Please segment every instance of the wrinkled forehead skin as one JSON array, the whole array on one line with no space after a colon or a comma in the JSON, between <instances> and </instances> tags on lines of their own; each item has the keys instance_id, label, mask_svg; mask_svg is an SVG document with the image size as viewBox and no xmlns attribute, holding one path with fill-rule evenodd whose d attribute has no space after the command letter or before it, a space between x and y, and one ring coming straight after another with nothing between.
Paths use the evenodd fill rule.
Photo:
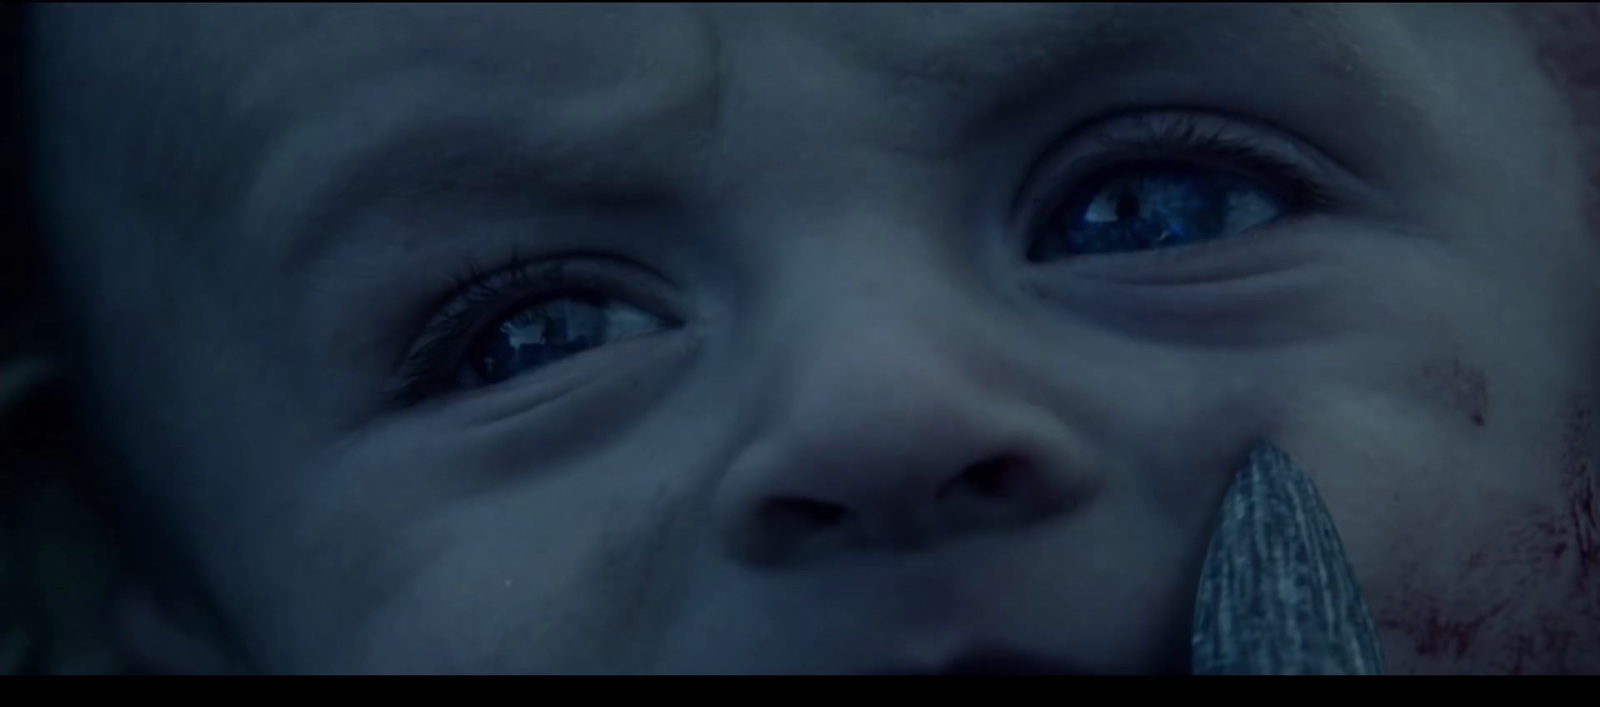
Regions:
<instances>
[{"instance_id":1,"label":"wrinkled forehead skin","mask_svg":"<svg viewBox=\"0 0 1600 707\"><path fill-rule=\"evenodd\" d=\"M137 195L168 209L168 194L181 193L190 209L224 208L238 198L250 166L291 126L349 97L351 88L375 78L449 70L484 79L530 87L536 111L571 113L573 122L604 117L601 128L668 117L672 127L735 130L739 125L715 125L717 89L742 78L720 61L725 43L777 34L806 36L818 60L846 63L827 76L862 97L881 90L908 109L917 101L937 99L941 108L970 105L999 93L1037 87L1038 73L1077 63L1083 73L1159 51L1194 52L1207 42L1176 31L1186 25L1216 26L1237 34L1270 37L1275 45L1317 45L1310 73L1352 72L1360 51L1391 55L1403 51L1395 22L1380 13L1335 13L1283 5L1242 13L1220 9L1113 11L1008 5L731 6L715 12L676 6L617 6L602 12L583 6L505 6L489 11L470 5L310 5L295 7L181 6L126 10L96 8L90 13L39 13L38 33L50 38L36 64L80 89L58 92L47 81L42 97L71 107L59 117L91 121L137 96L140 111L121 111L128 121L109 130L97 122L51 131L73 135L77 126L94 135L130 183L149 191ZM949 121L905 120L904 114L871 117L875 130L907 132L908 150L950 137L929 132ZM750 65L750 82L792 80L807 60L798 57ZM374 88L364 100L379 101L395 92ZM677 115L644 114L662 106L681 109ZM833 86L793 86L803 95ZM528 108L507 97L506 108Z\"/></svg>"}]
</instances>

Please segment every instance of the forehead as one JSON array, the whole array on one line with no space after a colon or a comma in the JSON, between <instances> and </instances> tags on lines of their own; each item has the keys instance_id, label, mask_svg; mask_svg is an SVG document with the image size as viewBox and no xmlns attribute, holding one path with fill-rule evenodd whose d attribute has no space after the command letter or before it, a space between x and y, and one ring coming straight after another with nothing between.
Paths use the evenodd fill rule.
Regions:
<instances>
[{"instance_id":1,"label":"forehead","mask_svg":"<svg viewBox=\"0 0 1600 707\"><path fill-rule=\"evenodd\" d=\"M551 101L610 84L696 77L686 57L713 58L725 44L756 36L797 40L829 51L864 69L958 89L983 79L998 80L1020 66L1134 49L1157 51L1179 45L1265 42L1268 46L1311 45L1330 63L1350 64L1377 35L1392 34L1397 8L1379 5L950 4L736 5L508 4L447 4L88 6L48 7L40 24L52 44L66 43L98 69L141 84L189 85L234 96L238 102L271 105L340 90L343 82L424 65L446 65L472 73L525 79Z\"/></svg>"},{"instance_id":2,"label":"forehead","mask_svg":"<svg viewBox=\"0 0 1600 707\"><path fill-rule=\"evenodd\" d=\"M1461 18L1491 16L1484 6L1103 4L576 5L447 3L443 4L116 5L43 7L35 22L44 110L76 116L83 132L99 135L108 163L161 173L126 175L127 182L223 211L274 179L274 162L297 166L278 181L303 182L312 159L338 160L333 145L353 151L373 137L448 122L451 113L511 116L523 138L560 146L548 152L570 177L580 157L670 151L665 135L688 139L737 128L720 118L734 90L767 96L766 116L805 113L820 130L870 121L909 152L939 143L982 112L1047 85L1056 93L1135 69L1175 72L1201 64L1211 73L1275 71L1284 63L1327 81L1326 94L1348 89L1367 96L1406 96L1403 67L1415 54L1409 36L1419 27L1435 33L1461 29ZM119 115L116 131L96 123L105 115ZM638 165L631 163L600 171L618 174ZM496 140L485 150L504 152L506 141ZM444 142L471 147L458 133Z\"/></svg>"},{"instance_id":3,"label":"forehead","mask_svg":"<svg viewBox=\"0 0 1600 707\"><path fill-rule=\"evenodd\" d=\"M478 53L558 56L577 51L572 60L625 59L640 53L629 48L663 35L712 41L706 33L683 32L697 25L727 31L782 27L858 53L907 58L917 52L994 48L1032 35L1097 42L1147 25L1178 33L1185 27L1212 32L1250 26L1310 34L1329 29L1329 24L1389 14L1396 8L1273 4L1268 6L1188 4L781 4L759 5L430 3L404 4L298 4L203 4L123 6L61 5L41 8L44 27L87 38L111 55L132 51L153 62L196 59L225 74L268 60L280 62L297 56L316 66L379 53L410 59L439 58L441 50L459 57Z\"/></svg>"}]
</instances>

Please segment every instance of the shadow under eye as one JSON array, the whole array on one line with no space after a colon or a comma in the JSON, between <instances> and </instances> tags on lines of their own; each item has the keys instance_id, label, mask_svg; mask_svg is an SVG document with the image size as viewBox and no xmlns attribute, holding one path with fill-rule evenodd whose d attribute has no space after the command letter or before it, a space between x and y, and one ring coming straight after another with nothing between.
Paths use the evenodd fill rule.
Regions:
<instances>
[{"instance_id":1,"label":"shadow under eye","mask_svg":"<svg viewBox=\"0 0 1600 707\"><path fill-rule=\"evenodd\" d=\"M1043 231L1030 249L1029 259L1035 262L1059 258L1165 248L1222 239L1281 218L1290 212L1286 204L1269 190L1243 177L1214 169L1175 166L1169 167L1145 167L1112 175L1069 201L1046 221Z\"/></svg>"}]
</instances>

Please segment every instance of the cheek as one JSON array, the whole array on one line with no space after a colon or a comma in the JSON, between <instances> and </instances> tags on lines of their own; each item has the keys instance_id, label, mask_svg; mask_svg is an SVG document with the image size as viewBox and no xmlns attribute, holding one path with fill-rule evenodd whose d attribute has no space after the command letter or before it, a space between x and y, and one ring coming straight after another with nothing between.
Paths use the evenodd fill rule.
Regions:
<instances>
[{"instance_id":1,"label":"cheek","mask_svg":"<svg viewBox=\"0 0 1600 707\"><path fill-rule=\"evenodd\" d=\"M447 539L445 548L423 568L360 629L356 672L405 673L506 673L567 674L648 672L683 601L686 576L672 570L686 565L685 517L677 510L688 507L674 491L659 488L627 491L588 489L581 493L557 493L558 499L529 496L474 505L438 520L426 533Z\"/></svg>"},{"instance_id":2,"label":"cheek","mask_svg":"<svg viewBox=\"0 0 1600 707\"><path fill-rule=\"evenodd\" d=\"M1466 453L1434 455L1398 450L1389 465L1351 472L1370 477L1360 484L1330 483L1330 504L1344 510L1349 522L1340 522L1352 557L1362 574L1394 673L1579 673L1600 671L1600 545L1597 541L1594 456L1595 416L1588 405L1577 405L1556 416L1546 449L1531 444L1508 459ZM1473 395L1458 398L1470 404ZM1398 478L1369 478L1381 474Z\"/></svg>"},{"instance_id":3,"label":"cheek","mask_svg":"<svg viewBox=\"0 0 1600 707\"><path fill-rule=\"evenodd\" d=\"M1423 366L1419 376L1422 393L1445 409L1451 410L1474 427L1482 428L1488 425L1491 404L1489 382L1482 369L1458 356L1427 363Z\"/></svg>"},{"instance_id":4,"label":"cheek","mask_svg":"<svg viewBox=\"0 0 1600 707\"><path fill-rule=\"evenodd\" d=\"M1597 404L1514 398L1498 407L1493 403L1494 377L1465 357L1447 355L1423 361L1412 372L1404 397L1384 392L1384 387L1328 394L1291 406L1271 434L1308 467L1325 497L1366 591L1383 639L1392 673L1600 673L1600 518L1595 462L1600 423Z\"/></svg>"}]
</instances>

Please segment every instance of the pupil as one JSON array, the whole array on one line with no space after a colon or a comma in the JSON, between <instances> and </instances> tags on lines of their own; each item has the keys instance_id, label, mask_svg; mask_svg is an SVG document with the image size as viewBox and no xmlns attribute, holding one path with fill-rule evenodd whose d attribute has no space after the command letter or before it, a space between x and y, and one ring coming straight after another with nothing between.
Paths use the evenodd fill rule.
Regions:
<instances>
[{"instance_id":1,"label":"pupil","mask_svg":"<svg viewBox=\"0 0 1600 707\"><path fill-rule=\"evenodd\" d=\"M606 329L604 302L595 297L572 296L541 303L523 310L489 333L478 346L471 364L485 383L493 384L601 345Z\"/></svg>"},{"instance_id":2,"label":"pupil","mask_svg":"<svg viewBox=\"0 0 1600 707\"><path fill-rule=\"evenodd\" d=\"M1120 189L1116 199L1115 213L1118 220L1125 220L1137 217L1139 213L1139 200L1132 190L1125 186Z\"/></svg>"},{"instance_id":3,"label":"pupil","mask_svg":"<svg viewBox=\"0 0 1600 707\"><path fill-rule=\"evenodd\" d=\"M544 314L538 317L541 326L542 335L540 344L553 345L558 345L569 338L568 330L568 323L565 317L552 316Z\"/></svg>"}]
</instances>

